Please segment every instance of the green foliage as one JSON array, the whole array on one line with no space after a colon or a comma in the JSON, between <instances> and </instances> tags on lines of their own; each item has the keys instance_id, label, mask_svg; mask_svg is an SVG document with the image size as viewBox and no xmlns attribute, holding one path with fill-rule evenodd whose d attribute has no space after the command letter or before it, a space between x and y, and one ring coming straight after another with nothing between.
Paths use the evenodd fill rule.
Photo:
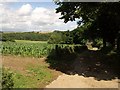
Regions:
<instances>
[{"instance_id":1,"label":"green foliage","mask_svg":"<svg viewBox=\"0 0 120 90\"><path fill-rule=\"evenodd\" d=\"M57 44L62 42L63 41L62 34L63 33L59 32L55 31L55 33L54 31L48 41L48 43L53 44Z\"/></svg>"},{"instance_id":2,"label":"green foliage","mask_svg":"<svg viewBox=\"0 0 120 90\"><path fill-rule=\"evenodd\" d=\"M63 33L64 35L63 36L65 45L66 44L73 44L73 36L69 30Z\"/></svg>"},{"instance_id":3,"label":"green foliage","mask_svg":"<svg viewBox=\"0 0 120 90\"><path fill-rule=\"evenodd\" d=\"M48 43L53 44L73 44L73 37L71 35L70 31L54 31L48 41Z\"/></svg>"},{"instance_id":4,"label":"green foliage","mask_svg":"<svg viewBox=\"0 0 120 90\"><path fill-rule=\"evenodd\" d=\"M24 74L18 71L14 71L10 69L11 70L3 69L2 74L2 89L5 90L12 90L12 88L43 88L43 86L47 85L54 77L53 78L53 73L51 73L51 71L47 68L48 66L43 64L41 65L31 65L31 64L27 66L26 69L26 74Z\"/></svg>"},{"instance_id":5,"label":"green foliage","mask_svg":"<svg viewBox=\"0 0 120 90\"><path fill-rule=\"evenodd\" d=\"M2 35L1 40L4 41L8 41L21 40L25 40L38 41L47 41L49 38L51 34L52 33L42 33L28 32L24 32L22 33L2 33Z\"/></svg>"},{"instance_id":6,"label":"green foliage","mask_svg":"<svg viewBox=\"0 0 120 90\"><path fill-rule=\"evenodd\" d=\"M87 34L89 34L88 30L91 24L89 21L88 23L86 23L82 26L78 27L75 29L71 31L67 30L69 31L57 31L53 32L51 36L48 41L48 43L57 44L80 44L85 45L86 42L89 37L90 39L90 35Z\"/></svg>"},{"instance_id":7,"label":"green foliage","mask_svg":"<svg viewBox=\"0 0 120 90\"><path fill-rule=\"evenodd\" d=\"M84 26L78 27L72 31L71 32L73 39L73 43L76 44L80 44L85 45L86 41L88 38L88 37L84 32L88 29L86 28L90 25L87 24L82 25Z\"/></svg>"},{"instance_id":8,"label":"green foliage","mask_svg":"<svg viewBox=\"0 0 120 90\"><path fill-rule=\"evenodd\" d=\"M61 15L60 19L64 19L64 22L67 23L69 21L76 21L74 20L79 19L78 24L81 25L81 23L85 24L90 23L90 24L89 28L87 25L87 30L84 31L85 36L87 36L91 39L102 38L103 40L103 46L106 47L106 43L110 43L110 44L114 49L116 44L118 50L120 51L120 19L120 10L119 12L120 6L120 2L112 2L114 3L106 2L101 2L91 3L85 2L87 3L79 2L72 2L71 4L70 0L65 0L61 1L59 0L55 2L55 3L60 6L56 9L56 13L61 13L62 17ZM63 2L65 1L70 1L68 2Z\"/></svg>"},{"instance_id":9,"label":"green foliage","mask_svg":"<svg viewBox=\"0 0 120 90\"><path fill-rule=\"evenodd\" d=\"M76 59L77 55L81 53L86 50L87 50L87 47L86 46L76 45L70 45L66 44L65 46L65 44L63 45L57 44L59 45L56 45L54 49L53 48L48 56L46 61L51 64L49 65L53 68L61 71L62 69L63 72L69 70L70 70L74 67L71 66L75 59Z\"/></svg>"},{"instance_id":10,"label":"green foliage","mask_svg":"<svg viewBox=\"0 0 120 90\"><path fill-rule=\"evenodd\" d=\"M0 41L8 41L15 42L15 40L14 39L4 35L3 33L1 37L0 36Z\"/></svg>"},{"instance_id":11,"label":"green foliage","mask_svg":"<svg viewBox=\"0 0 120 90\"><path fill-rule=\"evenodd\" d=\"M98 38L99 39L95 39L92 46L101 47L102 47L103 43L102 39Z\"/></svg>"},{"instance_id":12,"label":"green foliage","mask_svg":"<svg viewBox=\"0 0 120 90\"><path fill-rule=\"evenodd\" d=\"M7 70L3 68L2 71L2 88L4 89L8 89L13 88L14 84L13 77L13 73L8 70Z\"/></svg>"},{"instance_id":13,"label":"green foliage","mask_svg":"<svg viewBox=\"0 0 120 90\"><path fill-rule=\"evenodd\" d=\"M37 57L41 57L48 56L52 51L53 50L55 49L55 44L40 43L36 43L24 42L3 42L2 45L2 49L1 50L3 51L1 51L3 55L10 55L8 54L13 55L24 56ZM65 49L65 52L67 50L71 52L71 53L74 52L74 47L78 45L72 45L68 44L70 45L64 44L58 44L60 47ZM64 51L63 49L62 52L61 51L60 49L59 53L60 52L63 53L64 55ZM70 50L69 48L70 46Z\"/></svg>"},{"instance_id":14,"label":"green foliage","mask_svg":"<svg viewBox=\"0 0 120 90\"><path fill-rule=\"evenodd\" d=\"M9 54L22 56L26 56L39 57L47 56L51 50L53 47L54 49L54 45L52 45L45 43L27 43L23 42L23 43L9 42L3 42L2 45L3 46L2 49L2 54L4 55L8 54L7 55Z\"/></svg>"},{"instance_id":15,"label":"green foliage","mask_svg":"<svg viewBox=\"0 0 120 90\"><path fill-rule=\"evenodd\" d=\"M24 75L20 73L16 72L14 76L14 80L15 84L14 83L14 88L38 88L43 87L41 85L45 84L51 81L52 77L52 73L48 70L47 70L45 66L41 66L35 65L37 66L31 66L27 67L27 71L26 69L27 73L27 75Z\"/></svg>"}]
</instances>

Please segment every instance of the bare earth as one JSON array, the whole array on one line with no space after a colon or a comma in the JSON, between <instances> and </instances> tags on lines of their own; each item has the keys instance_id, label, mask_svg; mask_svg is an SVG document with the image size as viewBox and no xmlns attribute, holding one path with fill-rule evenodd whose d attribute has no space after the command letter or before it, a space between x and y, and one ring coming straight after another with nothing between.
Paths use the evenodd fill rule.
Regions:
<instances>
[{"instance_id":1,"label":"bare earth","mask_svg":"<svg viewBox=\"0 0 120 90\"><path fill-rule=\"evenodd\" d=\"M45 64L44 59L45 58L33 58L27 57L13 56L2 56L2 65L6 67L7 68L9 68L13 70L18 71L24 74L26 73L26 67L29 65L41 65L41 64L48 65L46 64Z\"/></svg>"},{"instance_id":2,"label":"bare earth","mask_svg":"<svg viewBox=\"0 0 120 90\"><path fill-rule=\"evenodd\" d=\"M55 76L58 76L58 78L48 85L47 84L46 88L118 88L118 79L109 80L105 81L107 80L101 80L99 81L97 80L93 77L85 77L77 74L73 75L61 74L63 75L61 75L57 73ZM45 64L44 60L46 59L44 58L40 58L40 61L39 59L35 60L35 58L31 58L31 59L26 57L25 56L23 60L23 57L9 56L3 56L2 64L5 66L15 70L21 71L21 73L25 73L26 72L25 67L26 67L26 63L28 64L32 64L37 65L35 64L43 63Z\"/></svg>"},{"instance_id":3,"label":"bare earth","mask_svg":"<svg viewBox=\"0 0 120 90\"><path fill-rule=\"evenodd\" d=\"M97 57L94 58L94 52L92 55L92 51L89 56L88 54L90 53L87 52L83 52L81 56L78 56L72 66L75 68L71 71L70 72L71 74L70 75L66 74L63 74L58 77L58 78L48 85L47 84L46 88L118 88L120 85L120 83L117 77L115 78L113 78L114 74L111 71L109 67L110 66L107 66L97 61L102 61L102 59L99 60L99 57L98 59L94 59ZM85 53L85 56L83 56L84 54ZM73 72L75 71L76 73ZM97 79L100 78L99 80Z\"/></svg>"},{"instance_id":4,"label":"bare earth","mask_svg":"<svg viewBox=\"0 0 120 90\"><path fill-rule=\"evenodd\" d=\"M3 67L8 68L16 72L19 72L24 75L26 76L30 75L28 73L28 71L27 67L30 66L34 67L35 66L43 66L41 65L48 67L49 66L48 63L45 62L45 58L39 58L25 57L17 56L13 56L9 55L11 56L1 56L2 60L1 64L2 62L2 66L5 66ZM54 70L50 70L52 69L47 68L49 72L50 71L51 72L53 76L51 77L53 77L50 82L51 82L56 79L60 74L61 76L61 72ZM39 87L44 87L47 85L44 85L40 84L43 85Z\"/></svg>"},{"instance_id":5,"label":"bare earth","mask_svg":"<svg viewBox=\"0 0 120 90\"><path fill-rule=\"evenodd\" d=\"M118 88L118 80L117 79L108 81L103 80L99 81L95 80L93 77L89 77L87 78L82 76L76 75L78 74L72 75L62 74L64 75L61 75L55 80L53 82L46 86L46 88Z\"/></svg>"}]
</instances>

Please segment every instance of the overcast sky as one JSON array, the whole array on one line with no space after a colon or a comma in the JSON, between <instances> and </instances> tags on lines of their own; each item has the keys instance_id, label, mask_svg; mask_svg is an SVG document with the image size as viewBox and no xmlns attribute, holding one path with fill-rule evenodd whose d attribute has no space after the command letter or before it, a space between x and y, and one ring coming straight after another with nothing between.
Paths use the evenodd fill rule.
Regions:
<instances>
[{"instance_id":1,"label":"overcast sky","mask_svg":"<svg viewBox=\"0 0 120 90\"><path fill-rule=\"evenodd\" d=\"M48 0L45 2L42 1L44 0L37 2L33 2L29 0L29 2L25 2L21 1L22 2L16 2L19 0L12 0L12 2L11 3L10 0L3 0L6 1L10 1L8 2L10 3L0 3L0 17L2 17L1 20L0 24L0 28L3 28L0 30L5 31L26 31L24 32L29 31L45 31L62 30L71 30L77 27L77 26L76 22L69 22L65 24L62 19L61 21L59 18L60 17L61 17L60 13L58 14L55 13L55 8L57 7L59 7L52 2L53 1Z\"/></svg>"}]
</instances>

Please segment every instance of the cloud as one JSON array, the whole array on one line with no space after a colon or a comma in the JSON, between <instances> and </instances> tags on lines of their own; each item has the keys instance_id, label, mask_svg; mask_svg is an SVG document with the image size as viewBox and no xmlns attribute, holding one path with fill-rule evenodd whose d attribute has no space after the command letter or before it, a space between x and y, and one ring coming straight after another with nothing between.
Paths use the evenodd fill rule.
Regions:
<instances>
[{"instance_id":1,"label":"cloud","mask_svg":"<svg viewBox=\"0 0 120 90\"><path fill-rule=\"evenodd\" d=\"M76 23L74 22L70 23L70 22L66 24L61 20L59 19L60 15L61 14L57 14L56 15L55 10L43 7L35 7L33 10L32 5L28 4L26 4L22 5L19 9L15 10L11 9L4 4L5 5L1 4L0 5L0 14L2 17L2 22L0 22L0 27L2 27L2 30L5 31L52 31L56 29L61 30L65 30L72 29L76 27Z\"/></svg>"},{"instance_id":2,"label":"cloud","mask_svg":"<svg viewBox=\"0 0 120 90\"><path fill-rule=\"evenodd\" d=\"M11 2L18 2L18 0L0 0L0 3Z\"/></svg>"},{"instance_id":3,"label":"cloud","mask_svg":"<svg viewBox=\"0 0 120 90\"><path fill-rule=\"evenodd\" d=\"M33 23L37 23L40 24L41 22L41 25L46 24L50 23L49 24L52 22L50 21L52 12L49 10L45 8L41 7L38 8L35 8L32 13L31 15L31 19Z\"/></svg>"},{"instance_id":4,"label":"cloud","mask_svg":"<svg viewBox=\"0 0 120 90\"><path fill-rule=\"evenodd\" d=\"M32 10L32 6L30 4L26 4L22 6L18 11L19 15L29 15L30 14Z\"/></svg>"},{"instance_id":5,"label":"cloud","mask_svg":"<svg viewBox=\"0 0 120 90\"><path fill-rule=\"evenodd\" d=\"M0 0L0 2L53 2L53 0Z\"/></svg>"}]
</instances>

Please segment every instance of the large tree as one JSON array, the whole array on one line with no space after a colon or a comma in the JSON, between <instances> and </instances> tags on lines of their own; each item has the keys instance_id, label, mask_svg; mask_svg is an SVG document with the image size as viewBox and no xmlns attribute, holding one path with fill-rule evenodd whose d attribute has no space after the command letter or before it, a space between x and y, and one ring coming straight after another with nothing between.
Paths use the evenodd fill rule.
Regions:
<instances>
[{"instance_id":1,"label":"large tree","mask_svg":"<svg viewBox=\"0 0 120 90\"><path fill-rule=\"evenodd\" d=\"M64 19L64 22L67 23L69 21L73 21L77 19L79 19L81 20L77 23L80 24L81 24L81 22L85 24L88 23L90 23L89 31L87 32L89 36L94 37L92 36L96 37L100 37L103 38L104 47L105 45L106 47L106 42L109 42L112 46L113 47L115 46L115 42L117 45L118 50L120 46L119 43L120 45L120 10L119 12L120 8L120 3L118 2L111 2L113 3L107 2L98 2L94 3L90 2L92 3L85 2L87 3L79 2L63 2L57 1L56 4L60 6L56 9L56 13L61 13L62 17L61 15L60 19ZM79 18L83 17L82 18L82 19ZM114 41L116 40L116 42Z\"/></svg>"}]
</instances>

